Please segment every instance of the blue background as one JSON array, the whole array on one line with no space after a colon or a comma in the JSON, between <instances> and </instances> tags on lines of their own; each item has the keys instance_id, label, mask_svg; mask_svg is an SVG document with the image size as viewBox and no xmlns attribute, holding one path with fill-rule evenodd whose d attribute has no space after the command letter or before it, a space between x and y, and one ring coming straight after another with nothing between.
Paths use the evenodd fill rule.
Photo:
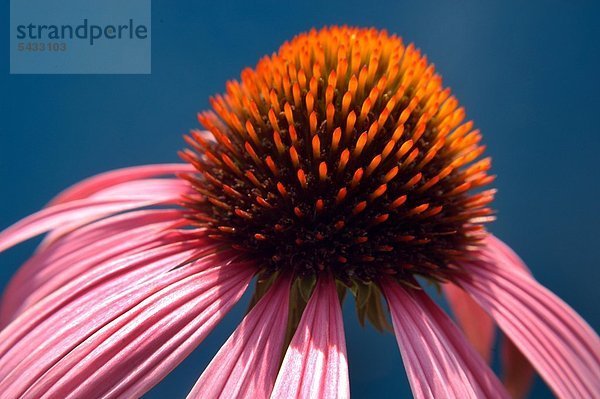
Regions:
<instances>
[{"instance_id":1,"label":"blue background","mask_svg":"<svg viewBox=\"0 0 600 399\"><path fill-rule=\"evenodd\" d=\"M415 43L429 56L482 132L493 159L499 193L495 204L499 219L491 228L525 259L539 280L576 309L597 331L600 326L598 284L600 277L598 261L600 257L598 164L600 99L599 8L591 3L558 1L532 2L453 2L423 1L408 3L365 1L324 1L228 3L171 2L154 0L152 7L152 74L147 76L62 76L8 75L8 36L0 41L4 61L0 65L0 224L3 228L37 209L63 188L87 176L122 166L177 161L176 151L183 146L181 135L198 126L195 112L207 108L209 95L223 91L226 79L236 78L243 67L253 65L264 54L274 52L281 42L310 27L341 23L385 28ZM345 315L352 393L357 398L409 397L409 390L394 337L358 327L353 310L347 305ZM149 394L148 398L183 397L242 316L244 305L237 307L196 352ZM4 285L34 246L30 242L0 256L0 286ZM532 398L553 397L538 379ZM8 2L3 2L3 34L8 35Z\"/></svg>"}]
</instances>

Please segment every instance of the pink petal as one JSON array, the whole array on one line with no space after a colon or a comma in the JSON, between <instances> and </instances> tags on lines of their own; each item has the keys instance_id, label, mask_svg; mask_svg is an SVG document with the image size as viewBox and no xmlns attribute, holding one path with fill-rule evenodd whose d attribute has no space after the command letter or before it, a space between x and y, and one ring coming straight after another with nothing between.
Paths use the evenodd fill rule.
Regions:
<instances>
[{"instance_id":1,"label":"pink petal","mask_svg":"<svg viewBox=\"0 0 600 399\"><path fill-rule=\"evenodd\" d=\"M153 201L152 205L179 205L183 195L192 193L189 183L181 179L143 179L118 184L99 191L88 197L84 200L104 200L115 201L119 200L135 202ZM38 251L43 249L62 236L102 217L107 216L116 212L109 212L105 214L92 214L86 217L81 217L71 221L66 221L59 226L55 228L47 235L39 246ZM142 205L135 208L143 207L149 205Z\"/></svg>"},{"instance_id":2,"label":"pink petal","mask_svg":"<svg viewBox=\"0 0 600 399\"><path fill-rule=\"evenodd\" d=\"M112 258L159 246L170 234L167 229L182 219L182 212L173 210L146 210L122 214L93 223L61 238L44 250L38 252L23 265L12 279L4 293L0 317L3 325L19 313L43 297L67 283L83 272Z\"/></svg>"},{"instance_id":3,"label":"pink petal","mask_svg":"<svg viewBox=\"0 0 600 399\"><path fill-rule=\"evenodd\" d=\"M512 398L525 398L531 387L535 376L535 370L529 361L520 351L509 338L503 335L502 342L502 358L503 381ZM530 275L532 274L529 269L522 260L512 249L499 239L490 233L485 240L486 246L491 253L509 260L505 265L511 267ZM493 260L495 255L492 255Z\"/></svg>"},{"instance_id":4,"label":"pink petal","mask_svg":"<svg viewBox=\"0 0 600 399\"><path fill-rule=\"evenodd\" d=\"M531 275L531 272L522 259L507 245L502 241L493 235L489 233L484 240L485 244L494 260L497 257L505 258L510 266Z\"/></svg>"},{"instance_id":5,"label":"pink petal","mask_svg":"<svg viewBox=\"0 0 600 399\"><path fill-rule=\"evenodd\" d=\"M457 321L462 330L469 341L486 362L490 364L495 335L495 326L491 317L465 292L459 287L451 283L445 283L443 287L444 294Z\"/></svg>"},{"instance_id":6,"label":"pink petal","mask_svg":"<svg viewBox=\"0 0 600 399\"><path fill-rule=\"evenodd\" d=\"M171 180L163 179L164 182L151 181L145 182L125 183L117 188L112 187L110 192L99 193L96 197L68 202L46 208L18 222L0 233L0 252L5 250L21 242L50 230L59 228L65 231L65 225L73 228L115 213L154 205L179 202L181 196L189 192L191 186L182 180ZM126 194L128 191L131 195Z\"/></svg>"},{"instance_id":7,"label":"pink petal","mask_svg":"<svg viewBox=\"0 0 600 399\"><path fill-rule=\"evenodd\" d=\"M194 168L188 164L159 164L155 165L148 165L124 168L100 174L82 181L69 188L54 198L51 205L55 205L66 202L85 198L109 187L122 183L134 180L144 179L157 176L190 172L195 172Z\"/></svg>"},{"instance_id":8,"label":"pink petal","mask_svg":"<svg viewBox=\"0 0 600 399\"><path fill-rule=\"evenodd\" d=\"M530 362L514 344L512 341L504 336L502 340L502 352L503 374L504 384L513 399L522 399L526 397L533 383L535 372Z\"/></svg>"},{"instance_id":9,"label":"pink petal","mask_svg":"<svg viewBox=\"0 0 600 399\"><path fill-rule=\"evenodd\" d=\"M449 318L423 291L404 287L394 281L388 280L383 283L383 289L389 305L395 332L414 396L418 399L425 398L465 399L470 398L508 398L508 395L497 378Z\"/></svg>"},{"instance_id":10,"label":"pink petal","mask_svg":"<svg viewBox=\"0 0 600 399\"><path fill-rule=\"evenodd\" d=\"M0 376L5 368L10 370L10 361L21 362L24 351L18 349L39 340L40 345L49 340L48 333L51 326L59 334L57 326L61 324L68 326L67 333L73 332L76 326L83 325L82 332L86 334L85 322L93 326L98 320L88 319L89 315L97 312L101 319L111 317L111 312L103 312L104 307L101 299L117 301L120 297L135 300L135 294L145 295L145 289L151 289L156 279L163 276L176 265L187 260L196 251L192 243L179 243L164 246L138 254L109 261L75 279L30 307L0 332ZM169 277L178 277L180 274L169 274Z\"/></svg>"},{"instance_id":11,"label":"pink petal","mask_svg":"<svg viewBox=\"0 0 600 399\"><path fill-rule=\"evenodd\" d=\"M330 276L321 276L303 314L300 322L284 358L271 398L350 398L349 388L347 359L341 307L334 281Z\"/></svg>"},{"instance_id":12,"label":"pink petal","mask_svg":"<svg viewBox=\"0 0 600 399\"><path fill-rule=\"evenodd\" d=\"M30 398L51 397L122 397L124 392L130 392L126 397L138 397L171 371L206 335L243 293L254 271L248 264L228 264L213 257L207 257L196 262L155 276L137 284L127 276L122 277L127 284L115 288L115 284L95 285L64 302L48 316L40 317L34 308L25 312L0 333L0 337L14 341L6 345L2 342L0 362L0 391L8 392L10 396ZM18 338L12 336L16 330ZM18 325L25 325L24 331Z\"/></svg>"},{"instance_id":13,"label":"pink petal","mask_svg":"<svg viewBox=\"0 0 600 399\"><path fill-rule=\"evenodd\" d=\"M40 327L49 326L56 327L55 323L71 324L71 329L86 322L94 323L99 320L88 320L88 315L96 311L101 319L111 317L111 312L103 312L103 303L100 299L117 301L120 297L134 300L139 295L144 295L146 289L150 289L160 283L158 279L168 276L177 279L181 274L171 272L174 267L187 261L198 252L197 241L171 243L128 256L109 260L82 274L27 309L0 332L0 358L4 360L0 364L0 374L10 358L10 352L18 360L21 355L18 350L19 345L26 345L40 339L40 344L49 340L46 329ZM188 272L195 270L200 271L204 268L225 262L223 256L234 256L226 253L222 255L214 254L205 256L195 263L193 269L187 265L181 268Z\"/></svg>"},{"instance_id":14,"label":"pink petal","mask_svg":"<svg viewBox=\"0 0 600 399\"><path fill-rule=\"evenodd\" d=\"M194 386L187 398L254 398L258 399L267 398L271 391L276 377L284 341L288 315L288 307L290 287L290 279L282 276L272 287L269 291L251 310L220 350Z\"/></svg>"},{"instance_id":15,"label":"pink petal","mask_svg":"<svg viewBox=\"0 0 600 399\"><path fill-rule=\"evenodd\" d=\"M481 252L479 261L467 262L461 265L468 273L457 277L455 282L461 285L495 320L504 332L524 354L559 397L571 397L576 398L593 397L600 392L600 340L591 328L567 305L537 282L517 265L513 258L496 250L485 247Z\"/></svg>"},{"instance_id":16,"label":"pink petal","mask_svg":"<svg viewBox=\"0 0 600 399\"><path fill-rule=\"evenodd\" d=\"M87 197L89 199L112 199L135 200L149 200L158 197L161 203L173 201L179 202L181 197L174 197L174 193L181 195L191 193L191 185L186 181L179 178L162 178L160 179L147 179L130 181L118 184L99 191Z\"/></svg>"}]
</instances>

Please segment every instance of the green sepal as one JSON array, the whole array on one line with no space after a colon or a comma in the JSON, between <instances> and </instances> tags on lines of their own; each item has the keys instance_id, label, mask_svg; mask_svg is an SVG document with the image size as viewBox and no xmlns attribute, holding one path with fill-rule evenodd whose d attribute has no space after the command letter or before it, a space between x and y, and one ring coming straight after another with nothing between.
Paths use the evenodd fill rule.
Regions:
<instances>
[{"instance_id":1,"label":"green sepal","mask_svg":"<svg viewBox=\"0 0 600 399\"><path fill-rule=\"evenodd\" d=\"M247 309L246 314L250 312L252 309L267 292L272 285L278 277L280 273L275 273L265 278L259 275L256 280L254 292L251 298Z\"/></svg>"},{"instance_id":2,"label":"green sepal","mask_svg":"<svg viewBox=\"0 0 600 399\"><path fill-rule=\"evenodd\" d=\"M386 311L384 306L382 303L382 293L376 284L372 282L355 282L354 287L350 289L354 293L358 318L361 326L365 325L367 319L377 330L381 332L386 330L391 331L392 327L388 320Z\"/></svg>"},{"instance_id":3,"label":"green sepal","mask_svg":"<svg viewBox=\"0 0 600 399\"><path fill-rule=\"evenodd\" d=\"M342 305L347 294L348 287L343 283L337 280L335 280L336 287L338 296L340 303Z\"/></svg>"},{"instance_id":4,"label":"green sepal","mask_svg":"<svg viewBox=\"0 0 600 399\"><path fill-rule=\"evenodd\" d=\"M289 345L298 326L303 313L316 285L316 279L315 275L310 277L300 277L295 279L292 284L290 291L289 310L287 323L283 348L287 348ZM283 356L286 354L284 349L280 361L283 361Z\"/></svg>"}]
</instances>

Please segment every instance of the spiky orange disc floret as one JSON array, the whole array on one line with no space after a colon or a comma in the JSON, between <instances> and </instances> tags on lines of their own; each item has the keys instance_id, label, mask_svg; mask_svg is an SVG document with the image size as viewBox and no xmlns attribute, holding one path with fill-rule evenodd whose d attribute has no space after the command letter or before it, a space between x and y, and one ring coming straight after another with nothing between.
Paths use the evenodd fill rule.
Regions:
<instances>
[{"instance_id":1,"label":"spiky orange disc floret","mask_svg":"<svg viewBox=\"0 0 600 399\"><path fill-rule=\"evenodd\" d=\"M282 46L277 53L263 58L254 69L243 70L240 81L227 82L227 93L211 99L213 110L199 114L199 121L213 135L214 141L199 132L192 132L187 141L191 148L180 155L197 168L198 174L187 176L199 193L198 198L187 198L192 220L209 230L210 236L251 253L262 260L265 271L293 270L298 276L313 275L317 270L329 269L342 281L372 281L383 273L409 279L416 273L434 279L445 279L455 261L474 247L485 231L482 224L493 217L487 206L493 198L493 190L472 192L494 180L488 173L490 158L479 159L485 149L480 144L481 135L471 122L462 123L466 114L423 55L412 45L405 46L400 38L374 29L332 27L299 35Z\"/></svg>"}]
</instances>

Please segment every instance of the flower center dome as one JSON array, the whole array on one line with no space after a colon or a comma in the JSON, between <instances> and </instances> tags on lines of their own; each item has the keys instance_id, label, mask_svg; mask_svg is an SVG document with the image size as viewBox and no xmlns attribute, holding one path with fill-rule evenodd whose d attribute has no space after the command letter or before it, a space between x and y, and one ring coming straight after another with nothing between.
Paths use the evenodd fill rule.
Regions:
<instances>
[{"instance_id":1,"label":"flower center dome","mask_svg":"<svg viewBox=\"0 0 600 399\"><path fill-rule=\"evenodd\" d=\"M488 206L495 191L479 189L491 182L489 158L480 158L485 149L480 144L481 135L470 122L464 122L465 113L424 56L412 45L405 46L400 38L374 29L332 27L300 35L282 45L278 52L260 60L255 69L243 70L240 81L227 82L226 93L211 99L212 110L199 114L199 121L212 135L193 131L187 139L190 148L180 154L197 168L198 173L186 177L198 191L198 196L186 199L190 219L208 231L210 237L247 252L260 261L265 273L291 270L298 276L309 276L327 268L340 281L373 281L382 273L409 280L416 274L442 281L452 269L453 261L476 247L485 230L483 224L494 217Z\"/></svg>"}]
</instances>

